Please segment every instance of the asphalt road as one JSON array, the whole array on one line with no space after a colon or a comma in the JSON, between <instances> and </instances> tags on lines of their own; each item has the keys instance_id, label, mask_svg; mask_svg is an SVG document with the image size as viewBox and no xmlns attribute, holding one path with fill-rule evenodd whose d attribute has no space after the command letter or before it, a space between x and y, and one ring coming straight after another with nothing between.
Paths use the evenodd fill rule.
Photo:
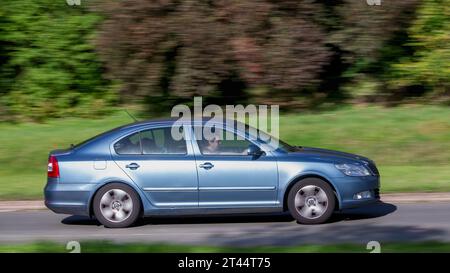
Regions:
<instances>
[{"instance_id":1,"label":"asphalt road","mask_svg":"<svg viewBox=\"0 0 450 273\"><path fill-rule=\"evenodd\" d=\"M335 215L330 223L311 226L297 224L289 215L238 216L226 217L154 218L142 220L138 226L126 229L109 229L102 226L96 221L85 217L62 215L55 214L47 210L36 211L0 212L0 244L18 243L48 240L63 242L75 240L108 240L118 242L153 242L179 244L246 246L320 244L343 243L352 243L363 244L375 240L380 242L407 241L450 241L450 203L436 203L398 204L381 203L362 208L350 210Z\"/></svg>"}]
</instances>

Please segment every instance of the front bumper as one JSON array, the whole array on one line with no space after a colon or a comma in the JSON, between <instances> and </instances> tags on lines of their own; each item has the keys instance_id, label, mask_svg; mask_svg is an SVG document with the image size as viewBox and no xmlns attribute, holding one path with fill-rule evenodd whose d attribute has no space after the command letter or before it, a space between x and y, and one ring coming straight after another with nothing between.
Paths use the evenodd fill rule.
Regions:
<instances>
[{"instance_id":1,"label":"front bumper","mask_svg":"<svg viewBox=\"0 0 450 273\"><path fill-rule=\"evenodd\" d=\"M379 190L380 188L380 176L367 176L365 177L345 177L334 179L335 183L340 200L340 204L339 209L353 208L377 202L380 200ZM354 199L354 194L364 191L371 191L372 194L370 198Z\"/></svg>"}]
</instances>

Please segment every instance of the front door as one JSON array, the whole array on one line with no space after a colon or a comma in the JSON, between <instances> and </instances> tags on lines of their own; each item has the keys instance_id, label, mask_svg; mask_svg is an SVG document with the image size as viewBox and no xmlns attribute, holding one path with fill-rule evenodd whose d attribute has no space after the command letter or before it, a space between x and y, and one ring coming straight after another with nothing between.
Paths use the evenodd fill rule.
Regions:
<instances>
[{"instance_id":1,"label":"front door","mask_svg":"<svg viewBox=\"0 0 450 273\"><path fill-rule=\"evenodd\" d=\"M199 183L199 207L222 207L226 208L253 207L268 207L277 205L278 176L276 159L270 154L266 154L256 157L247 154L247 149L252 142L247 139L238 138L236 132L228 131L228 138L226 130L219 130L215 133L216 137L206 137L202 135L200 140L197 133L196 135L197 139L193 142L195 149ZM230 139L230 135L234 135Z\"/></svg>"}]
</instances>

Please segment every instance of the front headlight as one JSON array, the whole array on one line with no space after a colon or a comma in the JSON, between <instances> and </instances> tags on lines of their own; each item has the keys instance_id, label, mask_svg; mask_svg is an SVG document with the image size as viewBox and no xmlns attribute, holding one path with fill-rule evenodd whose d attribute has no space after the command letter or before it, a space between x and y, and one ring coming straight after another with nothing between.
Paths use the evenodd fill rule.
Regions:
<instances>
[{"instance_id":1,"label":"front headlight","mask_svg":"<svg viewBox=\"0 0 450 273\"><path fill-rule=\"evenodd\" d=\"M335 167L344 173L345 175L350 176L368 176L371 174L370 173L367 168L366 169L363 165L355 164L335 164Z\"/></svg>"}]
</instances>

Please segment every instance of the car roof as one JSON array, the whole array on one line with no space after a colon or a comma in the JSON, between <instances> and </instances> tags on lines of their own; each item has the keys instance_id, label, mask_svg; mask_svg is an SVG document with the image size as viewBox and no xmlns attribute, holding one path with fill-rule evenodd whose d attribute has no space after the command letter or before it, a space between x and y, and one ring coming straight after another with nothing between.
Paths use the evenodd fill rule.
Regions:
<instances>
[{"instance_id":1,"label":"car roof","mask_svg":"<svg viewBox=\"0 0 450 273\"><path fill-rule=\"evenodd\" d=\"M183 123L186 124L202 125L208 122L210 123L226 125L231 123L234 124L241 123L241 122L234 120L224 119L221 121L216 121L215 123L213 118L206 118L202 117L204 118L194 118L189 121L185 119L177 118L171 118L151 119L142 121L138 121L133 123L127 124L120 127L116 128L116 130L125 129L130 129L142 126L151 125L174 125L172 124L178 121Z\"/></svg>"}]
</instances>

